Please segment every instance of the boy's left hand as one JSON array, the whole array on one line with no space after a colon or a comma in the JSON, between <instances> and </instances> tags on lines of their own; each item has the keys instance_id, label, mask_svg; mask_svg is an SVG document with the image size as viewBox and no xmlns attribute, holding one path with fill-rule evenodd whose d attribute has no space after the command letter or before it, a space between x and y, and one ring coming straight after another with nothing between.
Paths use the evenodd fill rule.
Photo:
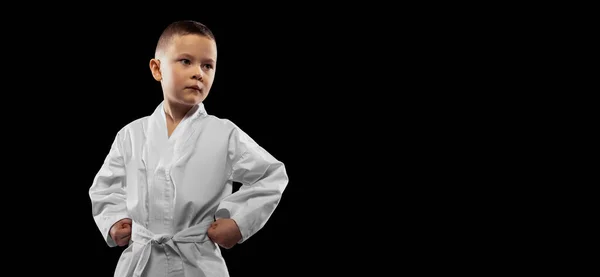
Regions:
<instances>
[{"instance_id":1,"label":"boy's left hand","mask_svg":"<svg viewBox=\"0 0 600 277\"><path fill-rule=\"evenodd\" d=\"M207 233L210 239L222 247L226 249L230 249L241 240L242 236L238 226L236 222L232 219L228 218L229 219L218 219L212 223Z\"/></svg>"}]
</instances>

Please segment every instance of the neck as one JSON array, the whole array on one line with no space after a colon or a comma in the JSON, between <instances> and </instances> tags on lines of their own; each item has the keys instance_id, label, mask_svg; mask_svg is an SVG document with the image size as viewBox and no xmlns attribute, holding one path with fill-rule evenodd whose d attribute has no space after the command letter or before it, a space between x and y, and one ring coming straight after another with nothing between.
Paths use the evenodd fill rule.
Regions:
<instances>
[{"instance_id":1,"label":"neck","mask_svg":"<svg viewBox=\"0 0 600 277\"><path fill-rule=\"evenodd\" d=\"M168 120L170 120L175 123L179 123L189 111L192 107L192 106L182 104L173 102L168 99L164 101L164 111L166 115Z\"/></svg>"}]
</instances>

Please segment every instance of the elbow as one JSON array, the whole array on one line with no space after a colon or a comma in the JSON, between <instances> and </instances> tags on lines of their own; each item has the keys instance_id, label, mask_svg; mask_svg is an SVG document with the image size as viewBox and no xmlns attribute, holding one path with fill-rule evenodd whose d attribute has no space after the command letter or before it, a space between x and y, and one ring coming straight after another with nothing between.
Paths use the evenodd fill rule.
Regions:
<instances>
[{"instance_id":1,"label":"elbow","mask_svg":"<svg viewBox=\"0 0 600 277\"><path fill-rule=\"evenodd\" d=\"M275 164L271 173L274 178L274 183L276 184L275 188L277 191L277 193L281 195L283 193L289 182L289 177L287 173L285 165L283 163L279 162L280 163Z\"/></svg>"}]
</instances>

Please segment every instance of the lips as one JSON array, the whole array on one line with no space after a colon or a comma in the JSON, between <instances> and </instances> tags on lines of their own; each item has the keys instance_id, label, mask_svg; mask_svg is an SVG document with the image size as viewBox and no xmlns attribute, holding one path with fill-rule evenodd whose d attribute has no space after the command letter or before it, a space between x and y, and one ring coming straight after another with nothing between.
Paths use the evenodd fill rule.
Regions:
<instances>
[{"instance_id":1,"label":"lips","mask_svg":"<svg viewBox=\"0 0 600 277\"><path fill-rule=\"evenodd\" d=\"M198 86L189 86L186 88L197 90L197 91L201 91L200 87Z\"/></svg>"}]
</instances>

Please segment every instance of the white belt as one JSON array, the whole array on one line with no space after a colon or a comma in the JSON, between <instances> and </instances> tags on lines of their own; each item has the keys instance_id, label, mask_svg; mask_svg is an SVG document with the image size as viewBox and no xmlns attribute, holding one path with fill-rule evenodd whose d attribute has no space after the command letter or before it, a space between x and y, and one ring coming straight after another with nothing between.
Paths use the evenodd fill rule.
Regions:
<instances>
[{"instance_id":1,"label":"white belt","mask_svg":"<svg viewBox=\"0 0 600 277\"><path fill-rule=\"evenodd\" d=\"M133 275L137 277L141 276L148 262L152 249L152 244L162 244L170 247L174 252L179 253L174 244L179 243L201 243L208 240L207 231L210 226L214 221L212 218L208 218L207 220L183 230L173 235L169 234L154 234L142 225L135 222L132 225L132 241L143 245L140 258L137 263ZM182 259L186 259L183 256Z\"/></svg>"}]
</instances>

